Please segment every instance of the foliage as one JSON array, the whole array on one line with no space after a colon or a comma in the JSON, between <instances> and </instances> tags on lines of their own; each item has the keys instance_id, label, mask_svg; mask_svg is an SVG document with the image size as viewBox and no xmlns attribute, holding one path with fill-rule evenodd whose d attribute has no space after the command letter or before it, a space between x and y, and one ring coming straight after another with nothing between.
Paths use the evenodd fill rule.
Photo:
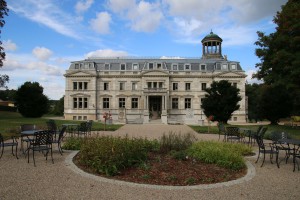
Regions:
<instances>
[{"instance_id":1,"label":"foliage","mask_svg":"<svg viewBox=\"0 0 300 200\"><path fill-rule=\"evenodd\" d=\"M51 112L52 114L60 116L63 116L64 112L64 96L57 101L55 101L53 109Z\"/></svg>"},{"instance_id":2,"label":"foliage","mask_svg":"<svg viewBox=\"0 0 300 200\"><path fill-rule=\"evenodd\" d=\"M7 8L7 4L5 0L0 0L0 28L2 28L5 25L4 16L8 16L9 9ZM6 55L2 46L2 41L0 41L0 68L2 68L3 64L3 60L4 60ZM6 75L1 75L0 73L0 88L3 87L5 87L6 82L10 81L9 80L9 77ZM1 33L1 29L0 30L0 35Z\"/></svg>"},{"instance_id":3,"label":"foliage","mask_svg":"<svg viewBox=\"0 0 300 200\"><path fill-rule=\"evenodd\" d=\"M153 146L151 142L146 139L137 138L129 139L127 136L123 138L119 137L105 136L95 138L91 138L83 141L79 157L79 162L84 165L88 166L97 172L111 176L116 175L120 170L134 165L138 166L145 162L147 156L147 152L151 150Z\"/></svg>"},{"instance_id":4,"label":"foliage","mask_svg":"<svg viewBox=\"0 0 300 200\"><path fill-rule=\"evenodd\" d=\"M204 133L204 134L208 133L208 126L196 126L190 125L191 128L198 133ZM209 127L210 133L214 134L218 134L218 130L217 126L211 126Z\"/></svg>"},{"instance_id":5,"label":"foliage","mask_svg":"<svg viewBox=\"0 0 300 200\"><path fill-rule=\"evenodd\" d=\"M83 138L75 137L69 137L65 140L64 141L62 148L68 150L80 150L81 148L81 144L82 144L84 139Z\"/></svg>"},{"instance_id":6,"label":"foliage","mask_svg":"<svg viewBox=\"0 0 300 200\"><path fill-rule=\"evenodd\" d=\"M282 8L281 12L278 11L273 21L277 26L275 32L267 35L262 32L257 32L258 36L258 40L254 43L259 47L256 50L256 55L260 58L261 62L256 64L258 70L254 77L264 80L265 83L269 85L285 85L288 90L293 96L293 114L296 115L300 114L300 84L299 80L300 74L300 31L300 20L299 22L300 14L300 0L289 0Z\"/></svg>"},{"instance_id":7,"label":"foliage","mask_svg":"<svg viewBox=\"0 0 300 200\"><path fill-rule=\"evenodd\" d=\"M194 143L187 151L189 156L193 157L194 158L205 162L206 163L211 163L216 164L219 166L227 168L234 170L239 170L245 168L245 162L243 158L243 155L247 155L251 153L252 149L246 145L220 142L208 141L199 141L201 142Z\"/></svg>"},{"instance_id":8,"label":"foliage","mask_svg":"<svg viewBox=\"0 0 300 200\"><path fill-rule=\"evenodd\" d=\"M43 94L43 87L38 84L40 83L36 82L26 82L17 90L16 95L15 102L18 109L22 116L27 117L31 117L35 118L36 117L40 117L48 112L49 108L49 101L48 97Z\"/></svg>"},{"instance_id":9,"label":"foliage","mask_svg":"<svg viewBox=\"0 0 300 200\"><path fill-rule=\"evenodd\" d=\"M7 89L5 90L0 90L0 99L4 101L14 101L16 90L12 89L11 90Z\"/></svg>"},{"instance_id":10,"label":"foliage","mask_svg":"<svg viewBox=\"0 0 300 200\"><path fill-rule=\"evenodd\" d=\"M291 98L289 93L284 86L279 85L273 86L269 86L265 85L262 90L262 93L258 103L260 113L262 117L268 119L271 123L272 124L278 124L279 119L281 118L288 117L290 113L292 107L291 106L292 103Z\"/></svg>"},{"instance_id":11,"label":"foliage","mask_svg":"<svg viewBox=\"0 0 300 200\"><path fill-rule=\"evenodd\" d=\"M178 134L171 132L170 131L168 135L164 134L163 135L159 140L160 147L159 151L162 153L166 153L171 151L172 150L179 151L187 149L190 146L197 140L194 134L190 133L184 134Z\"/></svg>"},{"instance_id":12,"label":"foliage","mask_svg":"<svg viewBox=\"0 0 300 200\"><path fill-rule=\"evenodd\" d=\"M262 120L260 113L260 111L258 105L259 99L261 92L261 88L262 84L257 84L253 83L255 84L246 84L246 95L248 98L248 120L253 120L256 122L260 120Z\"/></svg>"},{"instance_id":13,"label":"foliage","mask_svg":"<svg viewBox=\"0 0 300 200\"><path fill-rule=\"evenodd\" d=\"M239 107L238 102L242 99L239 95L239 89L233 86L229 82L225 80L218 81L220 82L213 81L210 88L204 89L207 93L203 99L201 107L204 111L204 113L207 117L212 116L213 116L212 122L213 121L217 121L222 122L226 124L229 119L234 111L239 109Z\"/></svg>"}]
</instances>

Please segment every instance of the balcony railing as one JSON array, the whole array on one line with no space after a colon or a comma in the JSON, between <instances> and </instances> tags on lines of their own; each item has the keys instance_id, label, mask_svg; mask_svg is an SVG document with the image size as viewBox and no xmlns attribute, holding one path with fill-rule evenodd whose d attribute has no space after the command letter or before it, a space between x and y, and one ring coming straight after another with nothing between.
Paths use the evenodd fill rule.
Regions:
<instances>
[{"instance_id":1,"label":"balcony railing","mask_svg":"<svg viewBox=\"0 0 300 200\"><path fill-rule=\"evenodd\" d=\"M159 92L166 92L167 90L167 88L144 88L144 92L152 92L156 93Z\"/></svg>"}]
</instances>

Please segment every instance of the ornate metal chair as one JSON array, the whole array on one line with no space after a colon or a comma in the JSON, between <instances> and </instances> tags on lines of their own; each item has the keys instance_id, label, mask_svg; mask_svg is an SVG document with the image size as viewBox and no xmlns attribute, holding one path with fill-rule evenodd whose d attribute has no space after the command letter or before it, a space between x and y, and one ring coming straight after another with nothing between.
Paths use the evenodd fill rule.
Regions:
<instances>
[{"instance_id":1,"label":"ornate metal chair","mask_svg":"<svg viewBox=\"0 0 300 200\"><path fill-rule=\"evenodd\" d=\"M2 135L0 132L0 149L1 153L0 158L2 157L4 150L5 147L11 147L12 152L13 156L16 156L17 160L18 158L17 153L18 143L17 138L13 136L12 136L10 141L5 141L5 143ZM15 154L14 153L14 149L13 149L15 146Z\"/></svg>"},{"instance_id":2,"label":"ornate metal chair","mask_svg":"<svg viewBox=\"0 0 300 200\"><path fill-rule=\"evenodd\" d=\"M35 130L36 128L37 127L33 124L24 124L20 126L20 130L21 132L24 131ZM23 145L23 142L26 142L27 146L28 149L29 144L32 139L31 137L25 136L21 136L21 149L23 152L24 153L25 153Z\"/></svg>"},{"instance_id":3,"label":"ornate metal chair","mask_svg":"<svg viewBox=\"0 0 300 200\"><path fill-rule=\"evenodd\" d=\"M64 134L67 128L67 126L63 126L63 128L61 129L57 139L55 137L52 142L53 144L57 144L58 145L58 149L61 155L62 155L63 152L61 147L61 143L64 137Z\"/></svg>"},{"instance_id":4,"label":"ornate metal chair","mask_svg":"<svg viewBox=\"0 0 300 200\"><path fill-rule=\"evenodd\" d=\"M44 153L47 161L49 150L52 159L52 163L54 163L53 159L52 150L52 138L53 136L52 131L46 130L44 131L39 131L35 133L33 138L30 142L30 144L27 150L28 156L28 164L29 162L29 154L31 150L33 155L34 166L36 166L35 163L35 151L38 151Z\"/></svg>"},{"instance_id":5,"label":"ornate metal chair","mask_svg":"<svg viewBox=\"0 0 300 200\"><path fill-rule=\"evenodd\" d=\"M271 134L271 139L273 143L274 146L278 152L277 157L276 155L276 160L277 166L279 169L279 165L281 161L279 162L278 160L280 150L285 152L285 156L286 164L289 158L292 153L292 149L290 148L289 144L284 144L277 141L281 139L286 139L288 138L288 134L284 132L278 131L273 131Z\"/></svg>"},{"instance_id":6,"label":"ornate metal chair","mask_svg":"<svg viewBox=\"0 0 300 200\"><path fill-rule=\"evenodd\" d=\"M241 141L242 138L238 127L234 127L228 126L230 127L226 127L226 141L231 141L231 142L235 140L236 141Z\"/></svg>"}]
</instances>

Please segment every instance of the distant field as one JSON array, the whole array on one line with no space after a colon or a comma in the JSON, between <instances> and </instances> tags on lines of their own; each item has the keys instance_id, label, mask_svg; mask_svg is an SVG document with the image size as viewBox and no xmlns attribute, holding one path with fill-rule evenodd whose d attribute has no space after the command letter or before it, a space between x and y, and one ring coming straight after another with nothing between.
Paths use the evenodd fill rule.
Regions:
<instances>
[{"instance_id":1,"label":"distant field","mask_svg":"<svg viewBox=\"0 0 300 200\"><path fill-rule=\"evenodd\" d=\"M6 138L10 135L19 133L20 127L20 125L25 124L34 124L39 128L44 129L42 128L46 128L46 123L49 119L48 120L47 116L40 118L26 118L22 117L19 113L13 112L0 111L0 132ZM80 124L81 121L63 120L55 120L58 126L60 126L63 124L69 123L76 124ZM92 130L104 130L104 124L103 124L99 122L93 122ZM116 130L122 126L123 125L107 125L106 128L108 130Z\"/></svg>"}]
</instances>

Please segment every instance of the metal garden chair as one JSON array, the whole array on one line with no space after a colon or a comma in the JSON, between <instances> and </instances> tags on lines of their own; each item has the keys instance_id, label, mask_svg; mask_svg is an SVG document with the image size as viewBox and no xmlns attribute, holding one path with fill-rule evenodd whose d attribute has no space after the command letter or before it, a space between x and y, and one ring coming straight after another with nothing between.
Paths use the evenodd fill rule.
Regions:
<instances>
[{"instance_id":1,"label":"metal garden chair","mask_svg":"<svg viewBox=\"0 0 300 200\"><path fill-rule=\"evenodd\" d=\"M18 143L17 138L14 136L11 137L11 140L7 141L4 141L4 139L1 133L0 134L0 149L1 153L0 157L1 159L4 151L5 146L6 147L11 147L11 149L13 156L16 156L17 160L18 158L17 153ZM15 148L15 155L14 153L14 146Z\"/></svg>"}]
</instances>

